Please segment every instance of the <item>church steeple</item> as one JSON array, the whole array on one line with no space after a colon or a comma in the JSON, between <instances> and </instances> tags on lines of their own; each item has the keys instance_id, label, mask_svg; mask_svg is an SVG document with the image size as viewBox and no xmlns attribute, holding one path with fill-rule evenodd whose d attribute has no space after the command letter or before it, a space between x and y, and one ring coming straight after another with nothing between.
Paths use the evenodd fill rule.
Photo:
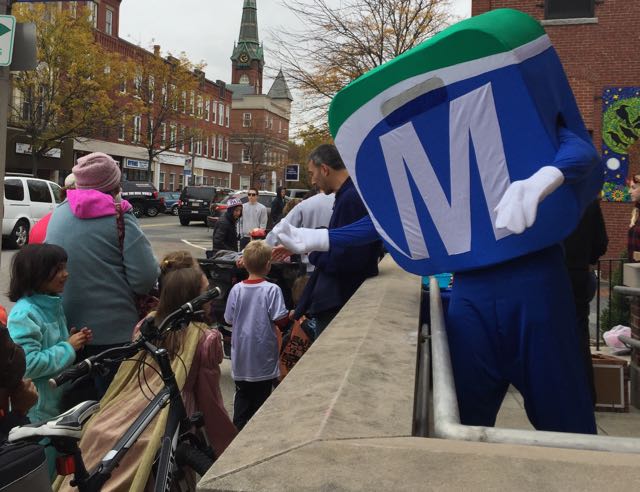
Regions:
<instances>
[{"instance_id":1,"label":"church steeple","mask_svg":"<svg viewBox=\"0 0 640 492\"><path fill-rule=\"evenodd\" d=\"M256 94L262 94L262 84L264 60L263 48L259 42L257 16L257 7L256 0L244 0L243 11L238 41L234 46L233 52L231 57L232 63L232 84L240 84L253 86Z\"/></svg>"}]
</instances>

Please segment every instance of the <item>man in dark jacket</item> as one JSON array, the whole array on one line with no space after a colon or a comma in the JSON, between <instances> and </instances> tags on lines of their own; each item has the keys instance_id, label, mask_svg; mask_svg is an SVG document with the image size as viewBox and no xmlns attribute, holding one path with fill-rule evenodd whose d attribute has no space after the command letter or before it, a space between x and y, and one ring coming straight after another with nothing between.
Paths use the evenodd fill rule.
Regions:
<instances>
[{"instance_id":1,"label":"man in dark jacket","mask_svg":"<svg viewBox=\"0 0 640 492\"><path fill-rule=\"evenodd\" d=\"M237 223L242 214L242 202L238 199L232 198L227 203L227 209L224 214L220 217L214 228L213 235L213 240L212 244L213 250L223 250L238 251L238 244L239 236L237 228Z\"/></svg>"},{"instance_id":2,"label":"man in dark jacket","mask_svg":"<svg viewBox=\"0 0 640 492\"><path fill-rule=\"evenodd\" d=\"M589 384L595 404L595 389L590 346L589 314L590 310L590 303L596 292L598 281L591 266L596 264L599 258L607 252L608 238L603 217L600 206L600 200L596 199L588 205L575 231L564 240L565 260L571 281L577 318L578 330L582 352L587 368Z\"/></svg>"},{"instance_id":3,"label":"man in dark jacket","mask_svg":"<svg viewBox=\"0 0 640 492\"><path fill-rule=\"evenodd\" d=\"M276 225L280 221L282 217L285 204L286 187L278 187L276 192L277 196L272 200L271 205L271 209L270 211L271 215L272 227Z\"/></svg>"},{"instance_id":4,"label":"man in dark jacket","mask_svg":"<svg viewBox=\"0 0 640 492\"><path fill-rule=\"evenodd\" d=\"M378 274L378 261L381 245L380 240L363 246L336 247L326 252L314 252L309 255L309 261L316 267L307 284L295 311L296 320L305 313L314 320L316 336L321 333L360 286L365 279ZM362 201L335 146L324 144L316 148L309 156L308 168L313 184L318 186L325 194L335 193L335 202L328 229L338 228L355 222L368 214Z\"/></svg>"}]
</instances>

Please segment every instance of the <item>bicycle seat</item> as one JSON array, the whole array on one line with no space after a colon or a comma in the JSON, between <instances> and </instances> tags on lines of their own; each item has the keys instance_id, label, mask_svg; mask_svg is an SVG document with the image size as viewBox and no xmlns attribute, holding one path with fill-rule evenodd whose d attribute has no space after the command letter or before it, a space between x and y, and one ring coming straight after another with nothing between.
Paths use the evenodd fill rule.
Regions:
<instances>
[{"instance_id":1,"label":"bicycle seat","mask_svg":"<svg viewBox=\"0 0 640 492\"><path fill-rule=\"evenodd\" d=\"M27 440L39 440L45 437L66 437L76 439L80 439L83 424L99 409L99 403L95 401L85 401L58 416L53 419L47 421L15 427L9 432L8 441L13 442Z\"/></svg>"}]
</instances>

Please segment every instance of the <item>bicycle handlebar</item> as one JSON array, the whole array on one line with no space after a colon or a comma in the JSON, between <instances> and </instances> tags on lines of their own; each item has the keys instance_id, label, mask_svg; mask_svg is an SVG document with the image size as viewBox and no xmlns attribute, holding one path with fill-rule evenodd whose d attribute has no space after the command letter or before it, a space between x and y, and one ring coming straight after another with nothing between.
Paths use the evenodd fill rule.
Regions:
<instances>
[{"instance_id":1,"label":"bicycle handlebar","mask_svg":"<svg viewBox=\"0 0 640 492\"><path fill-rule=\"evenodd\" d=\"M67 382L72 382L91 373L96 367L100 367L105 359L111 357L115 360L129 357L135 354L149 342L161 337L166 331L170 331L171 327L176 328L173 324L166 330L167 325L184 316L194 314L207 302L221 295L221 289L215 287L183 305L178 309L167 316L156 330L153 318L147 318L140 330L141 335L134 341L119 347L111 348L88 358L64 371L54 378L49 379L49 383L52 388L56 388Z\"/></svg>"}]
</instances>

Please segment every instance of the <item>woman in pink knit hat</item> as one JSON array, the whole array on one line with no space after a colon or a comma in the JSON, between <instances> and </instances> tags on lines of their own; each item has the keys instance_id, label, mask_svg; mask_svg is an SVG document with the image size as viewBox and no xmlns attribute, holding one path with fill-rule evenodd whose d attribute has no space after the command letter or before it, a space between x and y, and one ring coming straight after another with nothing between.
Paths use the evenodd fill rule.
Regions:
<instances>
[{"instance_id":1,"label":"woman in pink knit hat","mask_svg":"<svg viewBox=\"0 0 640 492\"><path fill-rule=\"evenodd\" d=\"M128 202L120 199L120 185L121 173L118 163L106 154L96 152L80 158L72 170L75 177L75 189L68 190L66 200L55 208L47 230L46 242L62 246L68 253L67 268L69 275L63 298L63 306L70 326L89 326L93 330L94 340L79 356L83 358L100 352L110 347L130 341L131 332L139 318L135 302L135 294L146 294L155 285L159 272L158 263L154 256L149 242L140 228ZM102 396L111 378L95 380L98 395L85 394L80 396Z\"/></svg>"}]
</instances>

